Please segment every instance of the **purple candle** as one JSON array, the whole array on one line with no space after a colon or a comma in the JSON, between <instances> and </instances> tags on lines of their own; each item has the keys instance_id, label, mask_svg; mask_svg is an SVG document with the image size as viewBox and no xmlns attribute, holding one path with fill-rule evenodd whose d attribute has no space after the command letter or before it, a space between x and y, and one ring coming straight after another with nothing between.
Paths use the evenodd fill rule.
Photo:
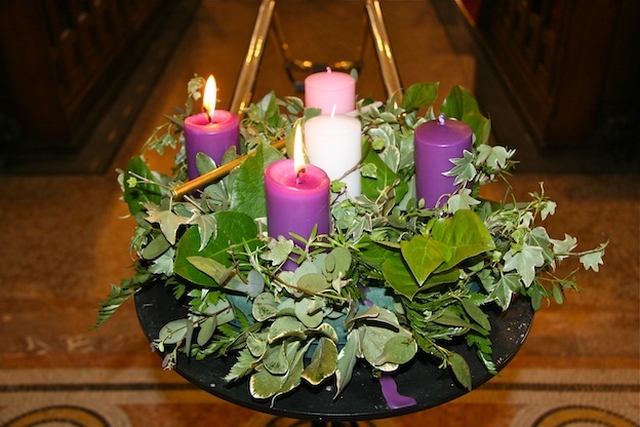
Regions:
<instances>
[{"instance_id":1,"label":"purple candle","mask_svg":"<svg viewBox=\"0 0 640 427\"><path fill-rule=\"evenodd\" d=\"M457 120L445 119L442 114L438 119L421 124L415 131L416 186L417 198L425 200L425 208L434 208L436 204L441 205L449 198L441 196L450 194L458 189L454 184L454 178L442 175L453 168L453 164L450 159L463 157L463 150L472 151L472 129L466 124Z\"/></svg>"},{"instance_id":2,"label":"purple candle","mask_svg":"<svg viewBox=\"0 0 640 427\"><path fill-rule=\"evenodd\" d=\"M328 67L326 72L315 73L308 76L305 80L305 106L311 108L318 108L322 110L322 114L331 114L335 106L335 114L345 114L351 112L356 109L355 80L350 74L339 72L334 72Z\"/></svg>"},{"instance_id":3,"label":"purple candle","mask_svg":"<svg viewBox=\"0 0 640 427\"><path fill-rule=\"evenodd\" d=\"M238 152L240 145L239 118L230 112L222 110L215 110L216 89L215 81L211 75L206 84L203 99L203 113L194 115L185 119L184 124L185 144L187 160L187 169L189 180L199 176L196 165L196 155L201 152L209 156L219 165L225 152L231 147L235 147Z\"/></svg>"},{"instance_id":4,"label":"purple candle","mask_svg":"<svg viewBox=\"0 0 640 427\"><path fill-rule=\"evenodd\" d=\"M270 164L265 170L265 184L268 234L273 237L283 236L288 239L292 239L296 245L302 246L302 242L292 238L291 232L308 239L311 235L313 228L317 226L317 234L328 234L330 230L330 195L329 190L330 180L323 170L315 166L295 163L294 159L283 159ZM288 260L283 266L283 270L294 270L297 265L294 260ZM301 151L300 131L299 126L296 130L296 148ZM296 160L300 156L296 153Z\"/></svg>"}]
</instances>

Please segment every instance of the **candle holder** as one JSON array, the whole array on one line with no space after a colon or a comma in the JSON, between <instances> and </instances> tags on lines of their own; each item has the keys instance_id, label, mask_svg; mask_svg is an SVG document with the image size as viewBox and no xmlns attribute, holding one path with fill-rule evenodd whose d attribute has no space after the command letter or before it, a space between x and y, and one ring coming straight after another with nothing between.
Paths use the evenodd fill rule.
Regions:
<instances>
[{"instance_id":1,"label":"candle holder","mask_svg":"<svg viewBox=\"0 0 640 427\"><path fill-rule=\"evenodd\" d=\"M577 240L566 234L562 240L552 238L540 223L555 212L555 203L546 197L543 186L526 202L484 200L479 196L481 186L507 177L515 151L489 145L490 123L480 112L474 97L461 87L454 87L437 112L450 120L464 122L473 132L471 148L450 159L453 185L442 201L426 207L416 195L415 178L421 171L414 154L414 132L420 125L436 120L437 83L419 83L408 87L399 105L391 99L381 105L362 99L356 104L362 132L362 157L355 169L362 175L361 195L341 199L342 186L332 184L329 232L312 232L310 236L269 237L265 189L265 169L286 157L281 151L295 124L312 116L297 97L278 101L272 92L257 105L249 105L239 128L245 156L238 157L190 182L186 180L184 147L179 148L175 168L170 173L151 170L142 156L134 158L120 176L124 200L138 222L129 247L137 256L133 275L114 287L99 311L96 327L105 322L123 303L135 295L144 325L149 318L143 311L153 306L147 296L163 290L165 295L151 300L170 300L155 310L153 326L144 326L154 346L163 357L163 367L183 373L208 361L217 361L215 386L227 389L240 385L257 410L277 411L282 400L331 391L328 406L346 393L358 395L357 388L349 388L366 376L370 382L384 376L385 382L399 380L417 366L448 375L446 382L458 391L446 399L464 394L495 374L522 344L533 314L547 298L561 303L566 291L579 289L574 279L554 277L555 267L570 256L578 259L584 269L598 271L607 243L586 251L576 251ZM389 416L426 407L411 403L415 387L404 391L407 404L394 405L381 387L385 413L372 412L351 417ZM503 353L501 321L510 318L523 339ZM162 151L182 139L178 128L173 141L162 135L150 146ZM291 270L282 267L293 257L297 262ZM291 211L281 204L279 216ZM419 379L429 384L434 374ZM323 422L321 413L311 418ZM294 198L280 203L297 203Z\"/></svg>"}]
</instances>

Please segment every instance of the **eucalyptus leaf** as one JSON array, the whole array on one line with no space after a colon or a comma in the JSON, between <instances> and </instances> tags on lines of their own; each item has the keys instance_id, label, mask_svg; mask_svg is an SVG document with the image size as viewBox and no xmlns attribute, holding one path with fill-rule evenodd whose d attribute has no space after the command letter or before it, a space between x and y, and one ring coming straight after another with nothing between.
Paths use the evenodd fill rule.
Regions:
<instances>
[{"instance_id":1,"label":"eucalyptus leaf","mask_svg":"<svg viewBox=\"0 0 640 427\"><path fill-rule=\"evenodd\" d=\"M261 358L266 352L268 348L268 344L265 337L258 336L251 333L247 335L247 347L253 356L257 358Z\"/></svg>"},{"instance_id":2,"label":"eucalyptus leaf","mask_svg":"<svg viewBox=\"0 0 640 427\"><path fill-rule=\"evenodd\" d=\"M280 316L274 321L269 331L268 341L272 343L278 340L288 337L295 337L301 339L306 339L306 328L302 322L292 316Z\"/></svg>"},{"instance_id":3,"label":"eucalyptus leaf","mask_svg":"<svg viewBox=\"0 0 640 427\"><path fill-rule=\"evenodd\" d=\"M197 344L202 347L206 345L209 341L213 335L217 327L217 323L216 316L212 316L205 319L200 325L200 329L197 336Z\"/></svg>"},{"instance_id":4,"label":"eucalyptus leaf","mask_svg":"<svg viewBox=\"0 0 640 427\"><path fill-rule=\"evenodd\" d=\"M199 174L202 175L214 170L217 166L214 160L210 157L204 153L198 152L196 155L196 168Z\"/></svg>"},{"instance_id":5,"label":"eucalyptus leaf","mask_svg":"<svg viewBox=\"0 0 640 427\"><path fill-rule=\"evenodd\" d=\"M268 319L273 317L277 314L279 310L275 303L275 297L271 293L265 292L257 296L254 301L252 307L252 314L255 319L260 322Z\"/></svg>"},{"instance_id":6,"label":"eucalyptus leaf","mask_svg":"<svg viewBox=\"0 0 640 427\"><path fill-rule=\"evenodd\" d=\"M386 342L382 353L376 361L376 365L379 365L389 363L400 365L407 363L415 356L418 350L418 346L417 343L410 334L405 333L394 336Z\"/></svg>"},{"instance_id":7,"label":"eucalyptus leaf","mask_svg":"<svg viewBox=\"0 0 640 427\"><path fill-rule=\"evenodd\" d=\"M251 377L249 383L250 394L257 399L267 399L276 395L282 388L287 380L287 376L283 375L274 375L265 369L254 373Z\"/></svg>"},{"instance_id":8,"label":"eucalyptus leaf","mask_svg":"<svg viewBox=\"0 0 640 427\"><path fill-rule=\"evenodd\" d=\"M310 311L310 307L313 303L313 301L306 298L295 302L295 309L296 317L308 328L315 328L319 326L322 322L324 318L323 311L318 309L314 312Z\"/></svg>"},{"instance_id":9,"label":"eucalyptus leaf","mask_svg":"<svg viewBox=\"0 0 640 427\"><path fill-rule=\"evenodd\" d=\"M189 319L184 318L174 320L167 323L160 329L159 334L159 340L165 344L173 344L177 343L181 341L186 337L187 333L187 324L191 322Z\"/></svg>"},{"instance_id":10,"label":"eucalyptus leaf","mask_svg":"<svg viewBox=\"0 0 640 427\"><path fill-rule=\"evenodd\" d=\"M319 341L311 358L310 362L302 373L301 377L306 380L312 385L318 385L334 374L337 367L338 352L335 343L330 339L322 337Z\"/></svg>"},{"instance_id":11,"label":"eucalyptus leaf","mask_svg":"<svg viewBox=\"0 0 640 427\"><path fill-rule=\"evenodd\" d=\"M355 332L351 332L347 337L347 341L345 345L341 350L338 356L335 373L336 379L336 393L333 399L337 398L349 383L353 375L353 371L357 361L357 351L360 346L359 343L359 333Z\"/></svg>"},{"instance_id":12,"label":"eucalyptus leaf","mask_svg":"<svg viewBox=\"0 0 640 427\"><path fill-rule=\"evenodd\" d=\"M393 372L398 368L398 364L386 362L380 358L384 353L385 345L392 339L397 336L397 331L388 328L375 326L367 324L358 328L361 332L361 346L363 357L374 367L384 372ZM378 363L379 359L383 362Z\"/></svg>"},{"instance_id":13,"label":"eucalyptus leaf","mask_svg":"<svg viewBox=\"0 0 640 427\"><path fill-rule=\"evenodd\" d=\"M297 280L296 285L297 288L309 294L316 294L330 288L331 284L323 274L319 273L310 273L302 276Z\"/></svg>"},{"instance_id":14,"label":"eucalyptus leaf","mask_svg":"<svg viewBox=\"0 0 640 427\"><path fill-rule=\"evenodd\" d=\"M149 242L144 248L141 254L143 259L152 260L158 257L167 251L171 246L164 235L159 235Z\"/></svg>"},{"instance_id":15,"label":"eucalyptus leaf","mask_svg":"<svg viewBox=\"0 0 640 427\"><path fill-rule=\"evenodd\" d=\"M289 369L289 364L286 355L284 342L279 344L268 346L267 351L263 359L263 365L265 369L274 375L283 375L287 373Z\"/></svg>"}]
</instances>

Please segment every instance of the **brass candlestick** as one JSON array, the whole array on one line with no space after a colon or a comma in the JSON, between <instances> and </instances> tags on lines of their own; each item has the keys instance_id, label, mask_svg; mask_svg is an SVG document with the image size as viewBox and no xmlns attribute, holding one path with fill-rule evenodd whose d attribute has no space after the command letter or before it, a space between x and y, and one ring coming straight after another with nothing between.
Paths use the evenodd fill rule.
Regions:
<instances>
[{"instance_id":1,"label":"brass candlestick","mask_svg":"<svg viewBox=\"0 0 640 427\"><path fill-rule=\"evenodd\" d=\"M255 155L255 150L238 158L194 179L186 182L170 191L173 198L180 198L187 194L192 192L205 185L224 177L232 171L236 167L242 164L247 157ZM286 144L286 139L277 141L271 145L273 148L280 149L284 148Z\"/></svg>"}]
</instances>

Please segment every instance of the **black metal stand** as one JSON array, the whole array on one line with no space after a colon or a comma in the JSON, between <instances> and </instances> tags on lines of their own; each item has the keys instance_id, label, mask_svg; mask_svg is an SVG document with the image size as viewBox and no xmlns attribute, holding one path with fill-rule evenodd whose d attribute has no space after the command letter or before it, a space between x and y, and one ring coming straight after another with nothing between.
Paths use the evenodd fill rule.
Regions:
<instances>
[{"instance_id":1,"label":"black metal stand","mask_svg":"<svg viewBox=\"0 0 640 427\"><path fill-rule=\"evenodd\" d=\"M421 356L394 374L394 379L401 394L413 397L417 401L416 405L393 410L388 407L381 390L379 381L371 375L370 368L363 363L356 364L351 382L339 397L334 399L334 389L325 385L313 387L304 382L296 391L278 398L272 406L271 400L257 400L250 395L247 380L228 385L224 379L235 361L235 357L221 358L209 357L199 361L189 359L182 353L178 354L176 372L205 391L223 399L247 408L279 416L310 421L312 426L357 426L359 421L393 417L419 411L437 406L466 394L468 390L460 386L449 371L440 369L427 357ZM534 313L528 299L520 298L514 301L510 309L505 312L489 312L494 361L499 371L507 365L523 344L531 325ZM186 317L187 308L175 300L170 289L158 283L145 286L135 297L135 303L141 326L150 341L156 339L161 328L169 321ZM451 346L452 350L462 355L470 367L474 389L493 377L486 369L473 350L463 342Z\"/></svg>"}]
</instances>

